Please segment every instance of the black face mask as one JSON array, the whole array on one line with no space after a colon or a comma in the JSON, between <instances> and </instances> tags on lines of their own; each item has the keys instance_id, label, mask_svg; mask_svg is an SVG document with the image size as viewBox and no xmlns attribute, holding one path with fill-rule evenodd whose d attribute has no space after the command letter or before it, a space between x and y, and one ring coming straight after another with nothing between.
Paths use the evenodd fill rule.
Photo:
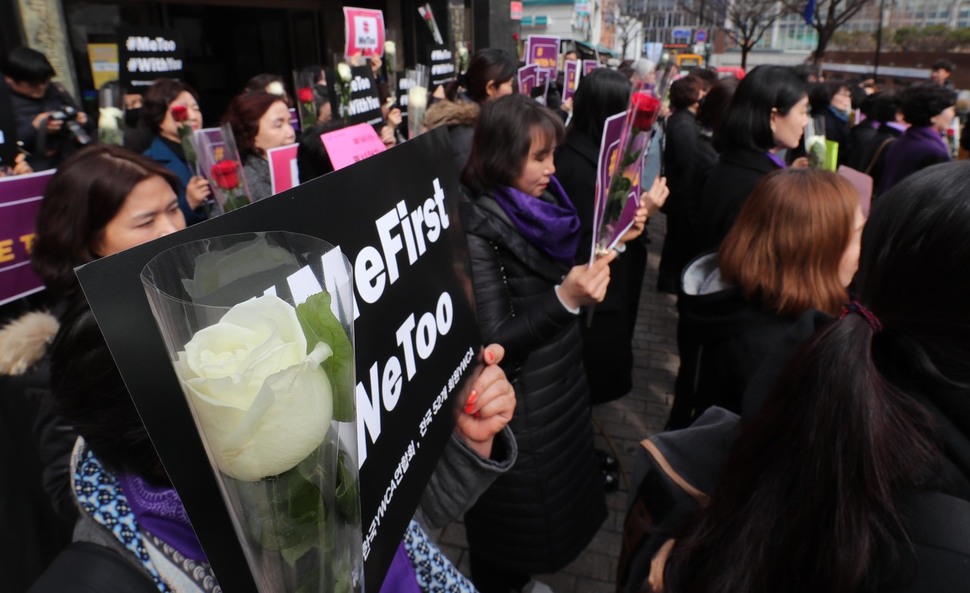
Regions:
<instances>
[{"instance_id":1,"label":"black face mask","mask_svg":"<svg viewBox=\"0 0 970 593\"><path fill-rule=\"evenodd\" d=\"M133 109L129 109L125 111L125 123L126 127L131 128L136 127L139 121L141 116L142 108L137 108Z\"/></svg>"}]
</instances>

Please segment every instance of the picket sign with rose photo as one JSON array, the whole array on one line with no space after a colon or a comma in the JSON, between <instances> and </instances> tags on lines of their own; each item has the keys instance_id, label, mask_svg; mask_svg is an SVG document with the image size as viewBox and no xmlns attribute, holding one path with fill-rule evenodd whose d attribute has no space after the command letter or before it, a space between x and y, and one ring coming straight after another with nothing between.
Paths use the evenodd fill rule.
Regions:
<instances>
[{"instance_id":1,"label":"picket sign with rose photo","mask_svg":"<svg viewBox=\"0 0 970 593\"><path fill-rule=\"evenodd\" d=\"M649 150L653 127L660 109L660 101L647 91L637 91L632 94L625 116L617 150L606 160L609 183L602 183L603 176L598 178L594 210L594 253L600 254L612 249L622 235L632 223L632 212L638 207L641 188L640 178L644 160ZM604 141L602 147L607 149L608 143Z\"/></svg>"},{"instance_id":2,"label":"picket sign with rose photo","mask_svg":"<svg viewBox=\"0 0 970 593\"><path fill-rule=\"evenodd\" d=\"M220 210L212 214L219 214L235 210L252 202L244 177L241 173L242 167L230 125L225 124L218 128L206 128L195 132L192 141L196 149L199 173L211 182L214 196Z\"/></svg>"},{"instance_id":3,"label":"picket sign with rose photo","mask_svg":"<svg viewBox=\"0 0 970 593\"><path fill-rule=\"evenodd\" d=\"M322 257L334 247L317 238L285 231L222 236L188 243L163 251L145 266L141 278L145 290L244 551L261 591L327 591L349 593L362 590L362 568L354 378L352 284L328 285L322 271Z\"/></svg>"}]
</instances>

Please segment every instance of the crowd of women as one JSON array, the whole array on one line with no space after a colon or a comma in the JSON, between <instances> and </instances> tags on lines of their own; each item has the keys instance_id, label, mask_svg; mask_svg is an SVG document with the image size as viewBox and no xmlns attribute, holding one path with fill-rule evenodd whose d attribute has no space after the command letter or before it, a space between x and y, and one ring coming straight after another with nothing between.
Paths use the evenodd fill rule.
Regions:
<instances>
[{"instance_id":1,"label":"crowd of women","mask_svg":"<svg viewBox=\"0 0 970 593\"><path fill-rule=\"evenodd\" d=\"M681 361L668 428L686 430L713 405L743 415L741 431L708 506L680 522L652 571L651 586L671 591L803 591L952 590L965 585L970 558L970 479L967 285L959 268L970 262L968 165L930 165L950 159L939 134L949 127L955 96L946 89L921 84L897 93L885 90L861 102L866 119L850 131L848 85L811 86L796 69L761 65L739 81L697 72L672 83L663 152L666 173L646 185L632 226L609 253L591 255L599 144L606 118L625 110L644 72L598 69L583 78L572 101L552 109L514 91L515 59L503 50L485 49L426 115L426 128L447 127L463 189L459 208L488 368L479 376L420 511L426 523L441 524L464 514L469 547L470 581L444 561L431 576L412 550L422 531L412 523L385 591L543 591L535 577L565 568L588 545L606 518L612 458L594 449L591 405L621 398L634 387L632 341L646 259L643 233L648 217L663 208L669 222L658 289L678 293L678 345ZM184 82L160 80L145 93L141 126L125 148L95 145L63 162L44 195L32 258L47 287L51 312L16 321L0 333L34 345L7 384L46 393L32 415L38 426L35 471L62 517L75 526L72 545L33 587L35 591L61 591L71 582L110 591L92 575L92 565L131 583L127 590L212 591L218 587L176 492L168 480L74 278L74 267L177 231L207 217L208 183L188 167L177 126L203 127L198 94ZM223 119L232 127L254 199L270 198L266 150L297 141L289 119L290 101L277 78L263 77L232 101ZM837 174L806 167L804 128L813 120L844 149L839 159L876 177L871 213L853 184ZM343 124L319 121L299 137L298 165L303 182L334 170L320 135ZM401 116L388 109L382 137L394 145ZM942 523L926 518L941 507L952 520ZM96 481L97 493L77 486Z\"/></svg>"}]
</instances>

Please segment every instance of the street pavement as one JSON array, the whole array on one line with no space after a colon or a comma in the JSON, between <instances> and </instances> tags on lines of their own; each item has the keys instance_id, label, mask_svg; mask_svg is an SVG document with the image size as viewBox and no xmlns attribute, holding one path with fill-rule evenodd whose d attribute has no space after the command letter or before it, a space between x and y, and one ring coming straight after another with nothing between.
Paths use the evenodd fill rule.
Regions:
<instances>
[{"instance_id":1,"label":"street pavement","mask_svg":"<svg viewBox=\"0 0 970 593\"><path fill-rule=\"evenodd\" d=\"M649 256L633 343L634 363L634 388L631 393L616 401L594 407L593 414L597 448L614 452L621 463L621 483L618 491L607 495L609 517L583 553L560 572L549 575L537 575L537 579L549 585L555 593L611 593L615 591L615 578L628 490L640 441L662 430L671 406L674 382L679 364L676 343L676 300L674 296L655 292L657 272L665 228L664 216L658 214L649 221L648 230L652 242L648 247ZM469 574L464 524L455 522L431 534L442 550L465 575Z\"/></svg>"}]
</instances>

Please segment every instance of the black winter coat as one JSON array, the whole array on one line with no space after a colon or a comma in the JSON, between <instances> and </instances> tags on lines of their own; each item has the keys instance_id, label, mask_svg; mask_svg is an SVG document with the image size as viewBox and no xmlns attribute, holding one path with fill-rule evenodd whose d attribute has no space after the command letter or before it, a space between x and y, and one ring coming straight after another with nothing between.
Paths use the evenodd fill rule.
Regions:
<instances>
[{"instance_id":1,"label":"black winter coat","mask_svg":"<svg viewBox=\"0 0 970 593\"><path fill-rule=\"evenodd\" d=\"M639 239L628 243L625 252L611 264L611 279L605 299L593 309L592 324L581 323L584 346L584 361L591 391L591 401L596 404L614 400L632 391L632 339L647 259L646 247ZM581 223L578 262L587 261L591 247L595 191L599 145L585 134L573 131L556 153L555 158L558 179L578 211Z\"/></svg>"},{"instance_id":2,"label":"black winter coat","mask_svg":"<svg viewBox=\"0 0 970 593\"><path fill-rule=\"evenodd\" d=\"M766 359L797 319L782 317L744 299L738 287L725 285L720 281L716 253L698 257L685 269L683 284L678 300L678 345L681 363L675 386L675 397L667 429L685 428L707 408L716 405L737 413L741 412L743 395L751 380Z\"/></svg>"},{"instance_id":3,"label":"black winter coat","mask_svg":"<svg viewBox=\"0 0 970 593\"><path fill-rule=\"evenodd\" d=\"M565 309L553 290L568 270L564 264L552 260L517 233L493 198L486 195L462 201L459 214L467 237L480 328L485 342L498 342L507 349L502 365L516 389L517 407L510 425L519 447L517 463L485 492L464 518L471 552L504 571L534 574L556 572L573 560L590 541L607 515L601 474L594 451L588 388L583 366L579 318Z\"/></svg>"},{"instance_id":4,"label":"black winter coat","mask_svg":"<svg viewBox=\"0 0 970 593\"><path fill-rule=\"evenodd\" d=\"M689 223L688 204L693 197L688 194L690 181L693 177L695 152L700 129L696 122L694 113L687 109L680 109L667 118L664 149L664 169L670 193L662 211L667 215L667 231L664 241L658 275L658 289L675 294L681 273L693 256L692 235Z\"/></svg>"},{"instance_id":5,"label":"black winter coat","mask_svg":"<svg viewBox=\"0 0 970 593\"><path fill-rule=\"evenodd\" d=\"M700 201L700 227L698 231L699 249L704 251L717 249L736 219L744 203L762 177L780 167L763 152L739 149L728 149L721 153L705 184Z\"/></svg>"}]
</instances>

